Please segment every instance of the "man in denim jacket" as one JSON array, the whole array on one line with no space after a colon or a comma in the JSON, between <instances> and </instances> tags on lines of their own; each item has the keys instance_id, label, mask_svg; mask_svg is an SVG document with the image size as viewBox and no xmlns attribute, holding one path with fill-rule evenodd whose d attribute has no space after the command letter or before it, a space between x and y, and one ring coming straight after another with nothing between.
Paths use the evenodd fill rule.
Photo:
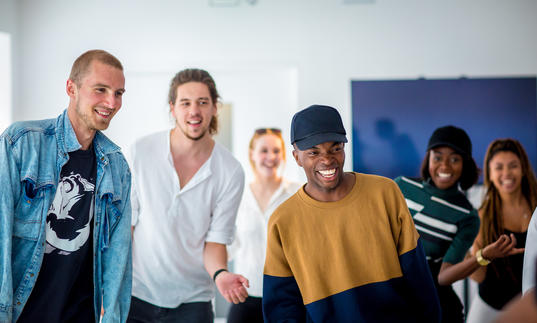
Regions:
<instances>
[{"instance_id":1,"label":"man in denim jacket","mask_svg":"<svg viewBox=\"0 0 537 323\"><path fill-rule=\"evenodd\" d=\"M29 322L37 319L41 322L72 321L83 322L97 322L103 308L102 322L124 322L129 309L131 291L130 190L130 171L120 149L101 133L121 106L125 80L121 63L113 55L101 50L92 50L81 55L74 63L66 88L70 100L68 108L56 119L18 122L10 126L0 137L0 322Z\"/></svg>"}]
</instances>

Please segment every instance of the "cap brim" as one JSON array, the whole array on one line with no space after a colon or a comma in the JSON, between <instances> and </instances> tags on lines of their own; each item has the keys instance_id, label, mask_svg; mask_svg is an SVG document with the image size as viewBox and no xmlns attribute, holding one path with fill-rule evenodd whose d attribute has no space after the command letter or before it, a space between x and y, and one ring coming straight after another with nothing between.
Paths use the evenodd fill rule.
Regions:
<instances>
[{"instance_id":1,"label":"cap brim","mask_svg":"<svg viewBox=\"0 0 537 323\"><path fill-rule=\"evenodd\" d=\"M430 146L426 149L428 150L439 147L446 146L453 149L457 153L461 155L462 156L467 156L467 153L463 151L458 147L448 142L438 142L433 145Z\"/></svg>"},{"instance_id":2,"label":"cap brim","mask_svg":"<svg viewBox=\"0 0 537 323\"><path fill-rule=\"evenodd\" d=\"M347 141L346 135L338 133L323 133L314 135L308 137L294 142L299 150L306 150L320 144L327 142L342 142L346 143Z\"/></svg>"}]
</instances>

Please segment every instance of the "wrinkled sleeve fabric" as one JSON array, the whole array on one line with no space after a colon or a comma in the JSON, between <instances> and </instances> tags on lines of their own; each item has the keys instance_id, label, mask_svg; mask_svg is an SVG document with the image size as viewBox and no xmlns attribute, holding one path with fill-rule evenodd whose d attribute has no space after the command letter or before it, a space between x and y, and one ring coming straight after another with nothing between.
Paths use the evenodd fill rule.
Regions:
<instances>
[{"instance_id":1,"label":"wrinkled sleeve fabric","mask_svg":"<svg viewBox=\"0 0 537 323\"><path fill-rule=\"evenodd\" d=\"M441 316L441 311L436 289L434 283L419 236L417 232L403 196L398 187L395 184L394 191L396 203L395 204L397 215L397 225L392 230L399 254L399 260L408 291L409 303L414 305L415 309L415 313L421 313L422 315L420 322L440 322Z\"/></svg>"},{"instance_id":2,"label":"wrinkled sleeve fabric","mask_svg":"<svg viewBox=\"0 0 537 323\"><path fill-rule=\"evenodd\" d=\"M271 218L269 225L267 240L267 249L263 282L263 293L262 302L264 322L287 322L291 323L300 322L306 322L307 314L299 288L290 268L283 249L279 230L277 225L273 223Z\"/></svg>"},{"instance_id":3,"label":"wrinkled sleeve fabric","mask_svg":"<svg viewBox=\"0 0 537 323\"><path fill-rule=\"evenodd\" d=\"M132 214L131 219L131 226L135 227L138 222L139 215L140 211L140 205L136 189L134 183L133 183L131 187L131 210Z\"/></svg>"},{"instance_id":4,"label":"wrinkled sleeve fabric","mask_svg":"<svg viewBox=\"0 0 537 323\"><path fill-rule=\"evenodd\" d=\"M537 258L537 207L533 214L528 228L525 249L524 258L523 273L522 290L524 294L530 289L535 287L536 264Z\"/></svg>"},{"instance_id":5,"label":"wrinkled sleeve fabric","mask_svg":"<svg viewBox=\"0 0 537 323\"><path fill-rule=\"evenodd\" d=\"M131 291L132 287L131 226L131 203L130 199L131 183L130 171L127 170L122 180L123 187L125 187L124 199L122 204L121 217L117 226L111 236L109 247L105 249L102 255L103 259L103 307L105 311L101 321L102 323L115 322L126 322L130 307Z\"/></svg>"},{"instance_id":6,"label":"wrinkled sleeve fabric","mask_svg":"<svg viewBox=\"0 0 537 323\"><path fill-rule=\"evenodd\" d=\"M137 225L140 212L140 204L137 193L136 186L136 172L134 167L135 163L136 153L136 144L131 146L130 154L128 160L132 170L131 177L131 192L130 196L131 204L131 226L135 226Z\"/></svg>"},{"instance_id":7,"label":"wrinkled sleeve fabric","mask_svg":"<svg viewBox=\"0 0 537 323\"><path fill-rule=\"evenodd\" d=\"M244 187L244 172L240 164L237 164L224 190L221 191L216 202L216 205L213 211L210 227L205 240L207 242L212 242L227 245L232 244L235 232L235 221L242 196Z\"/></svg>"},{"instance_id":8,"label":"wrinkled sleeve fabric","mask_svg":"<svg viewBox=\"0 0 537 323\"><path fill-rule=\"evenodd\" d=\"M0 247L0 271L1 279L0 290L0 322L11 322L12 318L13 291L11 259L13 227L15 208L15 203L19 199L21 190L21 184L18 178L19 170L16 159L16 148L12 143L11 138L5 133L0 136L0 183L1 187L0 192L0 236L1 240Z\"/></svg>"}]
</instances>

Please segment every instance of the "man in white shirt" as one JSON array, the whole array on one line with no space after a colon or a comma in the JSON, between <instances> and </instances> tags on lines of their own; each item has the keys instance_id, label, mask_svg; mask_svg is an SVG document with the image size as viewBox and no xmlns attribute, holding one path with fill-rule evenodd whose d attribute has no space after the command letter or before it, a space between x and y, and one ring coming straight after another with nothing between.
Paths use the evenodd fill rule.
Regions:
<instances>
[{"instance_id":1,"label":"man in white shirt","mask_svg":"<svg viewBox=\"0 0 537 323\"><path fill-rule=\"evenodd\" d=\"M227 245L231 243L234 235L235 220L244 185L244 173L240 164L228 151L213 140L212 136L217 130L217 102L219 98L213 78L206 71L198 69L186 69L176 74L171 82L168 99L171 113L175 120L175 127L170 130L153 134L140 139L133 145L131 162L133 177L132 205L133 209L133 288L129 322L213 322L214 317L211 301L214 297L213 281L220 292L227 301L235 303L243 302L247 296L248 280L242 276L227 271Z\"/></svg>"}]
</instances>

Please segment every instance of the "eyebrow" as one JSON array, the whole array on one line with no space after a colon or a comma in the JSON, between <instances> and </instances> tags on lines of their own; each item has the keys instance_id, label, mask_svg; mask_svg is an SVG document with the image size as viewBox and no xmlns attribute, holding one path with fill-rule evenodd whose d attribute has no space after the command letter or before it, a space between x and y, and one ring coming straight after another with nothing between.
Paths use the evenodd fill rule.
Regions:
<instances>
[{"instance_id":1,"label":"eyebrow","mask_svg":"<svg viewBox=\"0 0 537 323\"><path fill-rule=\"evenodd\" d=\"M505 164L509 166L510 165L517 164L517 165L522 163L516 160L513 160L508 162L504 163L496 161L498 162L495 163L500 164Z\"/></svg>"},{"instance_id":2,"label":"eyebrow","mask_svg":"<svg viewBox=\"0 0 537 323\"><path fill-rule=\"evenodd\" d=\"M93 87L103 87L109 89L110 89L112 88L108 85L100 83L96 83L98 84L93 85ZM120 88L115 91L118 91L125 92L126 90L124 88Z\"/></svg>"},{"instance_id":3,"label":"eyebrow","mask_svg":"<svg viewBox=\"0 0 537 323\"><path fill-rule=\"evenodd\" d=\"M200 97L196 99L194 100L209 100L209 98L207 97ZM189 101L192 99L186 98L181 98L180 101Z\"/></svg>"}]
</instances>

